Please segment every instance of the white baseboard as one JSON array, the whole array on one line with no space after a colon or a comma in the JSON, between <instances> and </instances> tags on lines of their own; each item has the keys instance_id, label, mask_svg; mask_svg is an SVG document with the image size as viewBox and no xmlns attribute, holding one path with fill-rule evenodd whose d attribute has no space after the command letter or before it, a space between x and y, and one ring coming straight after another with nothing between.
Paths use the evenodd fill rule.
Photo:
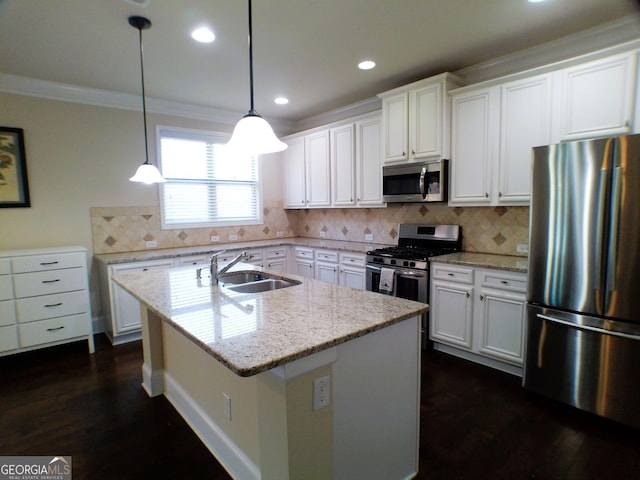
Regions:
<instances>
[{"instance_id":1,"label":"white baseboard","mask_svg":"<svg viewBox=\"0 0 640 480\"><path fill-rule=\"evenodd\" d=\"M165 396L201 440L234 479L249 480L260 480L261 474L258 467L199 406L193 399L166 371L164 375L165 389Z\"/></svg>"}]
</instances>

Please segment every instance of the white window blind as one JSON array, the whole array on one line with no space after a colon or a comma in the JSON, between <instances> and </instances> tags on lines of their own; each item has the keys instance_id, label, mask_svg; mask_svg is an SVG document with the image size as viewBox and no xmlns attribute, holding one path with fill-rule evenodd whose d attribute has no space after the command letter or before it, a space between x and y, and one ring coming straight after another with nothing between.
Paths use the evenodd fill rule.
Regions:
<instances>
[{"instance_id":1,"label":"white window blind","mask_svg":"<svg viewBox=\"0 0 640 480\"><path fill-rule=\"evenodd\" d=\"M162 225L164 229L195 227L258 224L262 223L261 194L259 182L258 158L229 155L223 146L229 139L230 135L221 133L198 131L159 126L157 130L159 142L159 167L166 183L160 185L160 199L162 215Z\"/></svg>"}]
</instances>

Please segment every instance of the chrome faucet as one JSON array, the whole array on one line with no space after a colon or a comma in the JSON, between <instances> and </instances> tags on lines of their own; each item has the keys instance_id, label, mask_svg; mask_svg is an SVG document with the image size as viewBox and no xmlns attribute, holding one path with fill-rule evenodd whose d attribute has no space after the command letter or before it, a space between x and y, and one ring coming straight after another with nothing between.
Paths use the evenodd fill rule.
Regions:
<instances>
[{"instance_id":1,"label":"chrome faucet","mask_svg":"<svg viewBox=\"0 0 640 480\"><path fill-rule=\"evenodd\" d=\"M242 260L249 259L250 256L248 251L244 251L231 260L230 262L219 270L218 269L218 263L217 256L225 252L227 250L223 250L215 253L211 256L210 261L210 275L212 280L212 284L218 285L219 281L219 277L226 273L229 269Z\"/></svg>"}]
</instances>

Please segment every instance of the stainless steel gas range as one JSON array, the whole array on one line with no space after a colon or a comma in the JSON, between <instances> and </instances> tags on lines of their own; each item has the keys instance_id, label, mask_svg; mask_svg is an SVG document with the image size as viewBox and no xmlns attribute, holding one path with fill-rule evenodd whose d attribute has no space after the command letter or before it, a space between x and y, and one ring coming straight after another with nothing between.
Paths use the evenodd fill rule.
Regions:
<instances>
[{"instance_id":1,"label":"stainless steel gas range","mask_svg":"<svg viewBox=\"0 0 640 480\"><path fill-rule=\"evenodd\" d=\"M366 284L367 290L379 293L381 278L393 277L393 282L390 294L396 296L425 303L429 303L429 258L434 256L457 252L461 250L462 244L462 228L458 225L400 224L398 245L396 246L367 251ZM424 314L422 321L423 335L422 340L424 349L428 341L428 314Z\"/></svg>"}]
</instances>

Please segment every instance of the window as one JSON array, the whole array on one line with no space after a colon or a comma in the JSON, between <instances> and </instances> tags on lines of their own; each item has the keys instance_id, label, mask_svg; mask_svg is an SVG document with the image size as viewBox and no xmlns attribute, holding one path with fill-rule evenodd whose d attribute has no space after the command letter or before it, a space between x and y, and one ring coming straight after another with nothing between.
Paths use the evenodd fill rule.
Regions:
<instances>
[{"instance_id":1,"label":"window","mask_svg":"<svg viewBox=\"0 0 640 480\"><path fill-rule=\"evenodd\" d=\"M159 158L159 167L167 183L160 184L160 198L162 222L162 229L187 228L256 224L262 223L261 195L259 180L258 157L239 157L229 155L222 147L230 138L230 134L158 126L157 131Z\"/></svg>"}]
</instances>

